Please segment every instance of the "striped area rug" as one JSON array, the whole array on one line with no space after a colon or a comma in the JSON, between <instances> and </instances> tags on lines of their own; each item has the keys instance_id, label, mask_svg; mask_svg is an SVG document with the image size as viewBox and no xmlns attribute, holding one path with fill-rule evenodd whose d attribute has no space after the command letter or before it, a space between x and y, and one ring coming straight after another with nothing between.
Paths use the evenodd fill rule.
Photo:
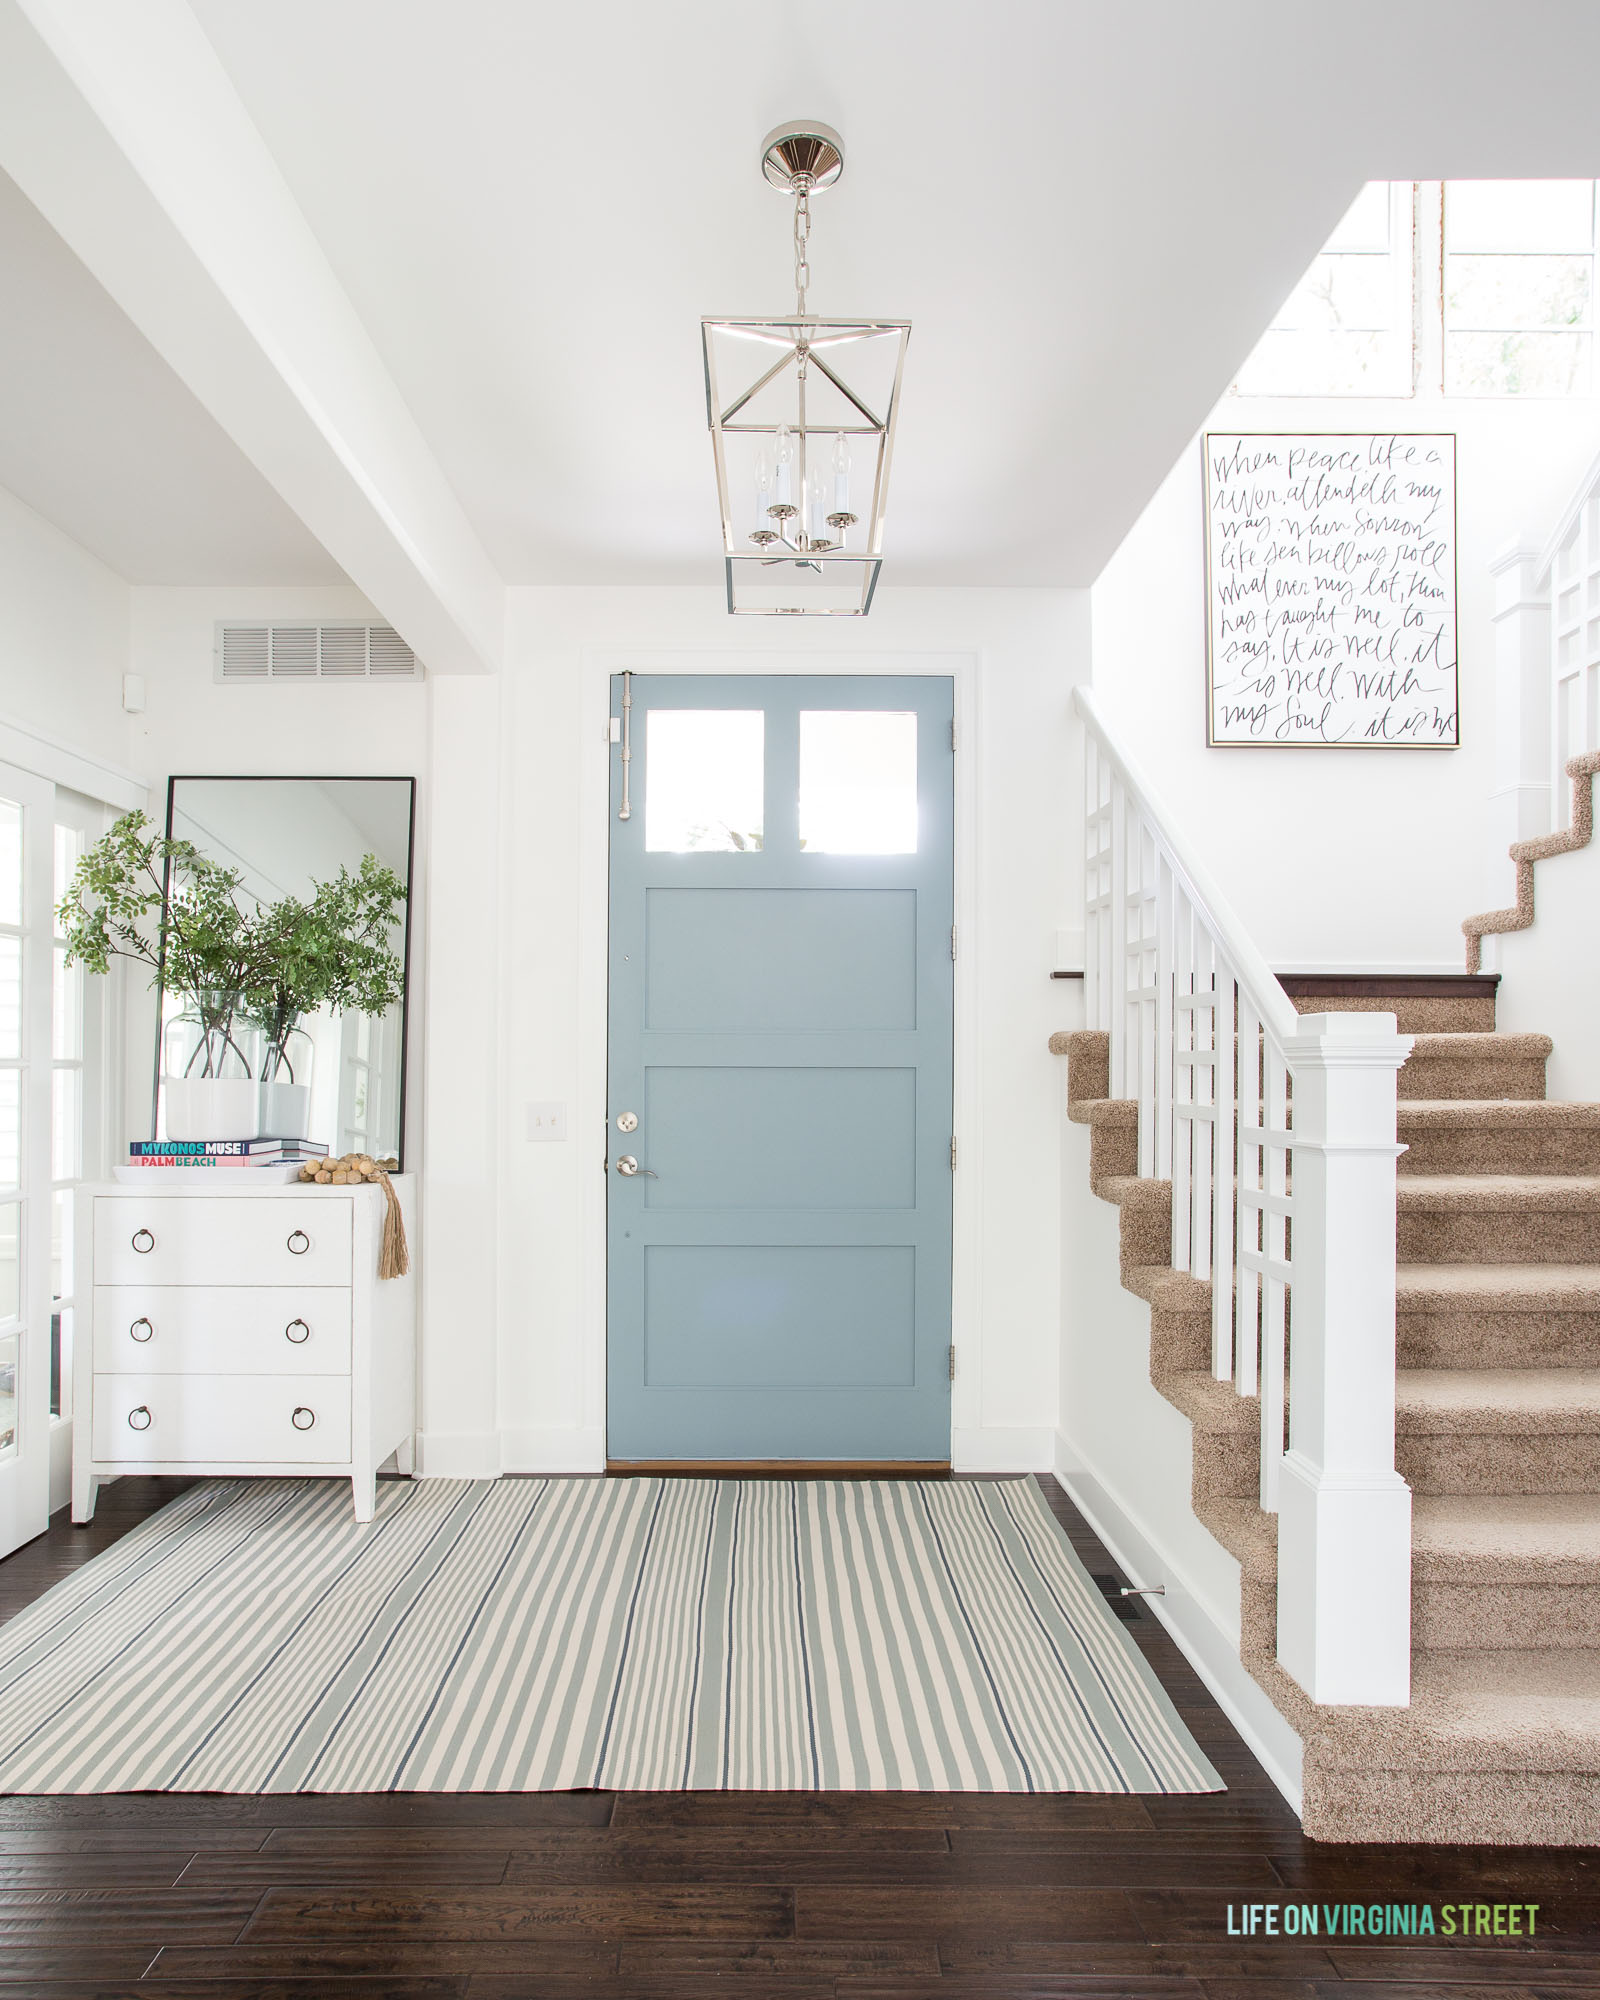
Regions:
<instances>
[{"instance_id":1,"label":"striped area rug","mask_svg":"<svg viewBox=\"0 0 1600 2000\"><path fill-rule=\"evenodd\" d=\"M578 1788L1179 1792L1223 1787L1071 1549L1033 1482L750 1482L640 1478L382 1482L373 1524L352 1523L347 1487L332 1481L212 1481L191 1489L0 1629L0 1790L8 1793L506 1791Z\"/></svg>"}]
</instances>

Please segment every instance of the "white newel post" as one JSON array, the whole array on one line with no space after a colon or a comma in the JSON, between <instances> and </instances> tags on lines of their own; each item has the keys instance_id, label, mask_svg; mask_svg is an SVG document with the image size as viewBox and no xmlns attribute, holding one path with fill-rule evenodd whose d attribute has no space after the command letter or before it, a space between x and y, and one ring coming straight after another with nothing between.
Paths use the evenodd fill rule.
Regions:
<instances>
[{"instance_id":1,"label":"white newel post","mask_svg":"<svg viewBox=\"0 0 1600 2000\"><path fill-rule=\"evenodd\" d=\"M1512 843L1542 836L1553 827L1551 788L1551 706L1550 605L1547 579L1541 575L1539 551L1515 542L1502 551L1489 566L1495 589L1494 628L1495 721L1493 782L1486 828L1488 841L1485 907L1509 906L1516 902L1516 874L1508 850Z\"/></svg>"},{"instance_id":2,"label":"white newel post","mask_svg":"<svg viewBox=\"0 0 1600 2000\"><path fill-rule=\"evenodd\" d=\"M1403 1706L1409 1702L1411 1494L1395 1467L1396 1074L1412 1045L1389 1014L1337 1013L1306 1017L1283 1047L1293 1079L1292 1154L1294 1221L1290 1339L1290 1448L1281 1467L1278 1557L1278 1659L1288 1673L1317 1703Z\"/></svg>"}]
</instances>

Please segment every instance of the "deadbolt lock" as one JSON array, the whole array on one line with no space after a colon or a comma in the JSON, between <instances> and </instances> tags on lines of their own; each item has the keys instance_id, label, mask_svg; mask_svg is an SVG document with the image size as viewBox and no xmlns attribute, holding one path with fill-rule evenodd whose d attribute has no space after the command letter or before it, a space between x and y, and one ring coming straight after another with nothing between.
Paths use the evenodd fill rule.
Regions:
<instances>
[{"instance_id":1,"label":"deadbolt lock","mask_svg":"<svg viewBox=\"0 0 1600 2000\"><path fill-rule=\"evenodd\" d=\"M625 1111L617 1116L616 1123L618 1130L624 1133L631 1133L637 1129L639 1122L638 1115L630 1111Z\"/></svg>"}]
</instances>

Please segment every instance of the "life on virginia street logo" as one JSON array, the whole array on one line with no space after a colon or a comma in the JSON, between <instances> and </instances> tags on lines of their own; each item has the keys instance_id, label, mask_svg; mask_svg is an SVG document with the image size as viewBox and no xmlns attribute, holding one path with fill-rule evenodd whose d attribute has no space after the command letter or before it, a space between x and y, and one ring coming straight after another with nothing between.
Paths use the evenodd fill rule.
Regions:
<instances>
[{"instance_id":1,"label":"life on virginia street logo","mask_svg":"<svg viewBox=\"0 0 1600 2000\"><path fill-rule=\"evenodd\" d=\"M1288 1902L1232 1904L1226 1906L1226 1931L1229 1936L1262 1937L1531 1937L1535 1935L1539 1904L1523 1903L1318 1904Z\"/></svg>"}]
</instances>

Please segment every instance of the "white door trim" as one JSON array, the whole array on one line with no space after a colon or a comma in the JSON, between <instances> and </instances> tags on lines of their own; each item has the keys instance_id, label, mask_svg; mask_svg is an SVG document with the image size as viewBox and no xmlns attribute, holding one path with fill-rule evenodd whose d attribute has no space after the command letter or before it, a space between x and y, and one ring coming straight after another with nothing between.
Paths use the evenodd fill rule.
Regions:
<instances>
[{"instance_id":1,"label":"white door trim","mask_svg":"<svg viewBox=\"0 0 1600 2000\"><path fill-rule=\"evenodd\" d=\"M979 1020L981 932L975 892L978 870L977 778L979 656L971 650L787 653L605 647L583 650L580 673L581 817L579 852L578 1066L573 1131L601 1134L607 1119L608 898L610 822L610 681L614 674L861 675L951 676L955 685L955 920L959 944L954 983L954 1108L960 1158L953 1184L952 1338L958 1354L951 1403L953 1437L982 1428L981 1218L982 1154ZM582 1277L578 1327L583 1383L582 1435L588 1470L604 1465L606 1334L606 1182L599 1172L583 1176L580 1233Z\"/></svg>"}]
</instances>

